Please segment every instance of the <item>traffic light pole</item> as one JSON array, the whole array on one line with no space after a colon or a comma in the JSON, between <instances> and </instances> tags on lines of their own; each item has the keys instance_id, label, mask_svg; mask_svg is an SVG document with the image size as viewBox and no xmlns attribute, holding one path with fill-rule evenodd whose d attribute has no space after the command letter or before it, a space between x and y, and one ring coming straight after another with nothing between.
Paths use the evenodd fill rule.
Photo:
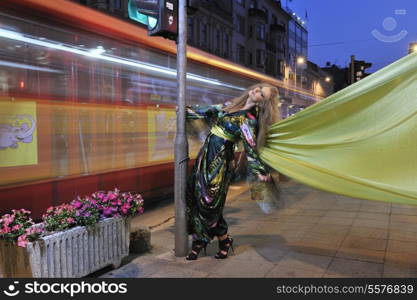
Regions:
<instances>
[{"instance_id":1,"label":"traffic light pole","mask_svg":"<svg viewBox=\"0 0 417 300\"><path fill-rule=\"evenodd\" d=\"M350 84L356 83L355 82L355 55L351 55L350 72L351 70L350 75Z\"/></svg>"},{"instance_id":2,"label":"traffic light pole","mask_svg":"<svg viewBox=\"0 0 417 300\"><path fill-rule=\"evenodd\" d=\"M177 51L177 81L178 93L177 128L175 142L175 186L174 190L175 208L175 256L185 256L188 251L187 217L186 212L186 183L188 160L188 143L185 128L185 119L186 109L185 105L186 97L186 65L187 67L186 54L187 30L186 0L179 0L178 7L178 28Z\"/></svg>"}]
</instances>

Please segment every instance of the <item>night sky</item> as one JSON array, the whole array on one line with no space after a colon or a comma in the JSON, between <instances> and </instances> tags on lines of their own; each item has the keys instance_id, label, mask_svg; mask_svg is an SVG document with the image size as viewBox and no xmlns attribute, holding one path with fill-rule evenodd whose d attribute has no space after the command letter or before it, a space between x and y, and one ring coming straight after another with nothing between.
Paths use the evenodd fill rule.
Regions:
<instances>
[{"instance_id":1,"label":"night sky","mask_svg":"<svg viewBox=\"0 0 417 300\"><path fill-rule=\"evenodd\" d=\"M309 36L309 60L323 67L327 61L343 67L350 61L350 57L353 53L357 60L364 60L373 64L372 68L368 69L368 72L374 72L408 54L408 44L417 40L417 0L351 0L347 1L339 0L288 0L289 7L303 20L307 11L307 17ZM286 0L282 0L282 6L286 6Z\"/></svg>"}]
</instances>

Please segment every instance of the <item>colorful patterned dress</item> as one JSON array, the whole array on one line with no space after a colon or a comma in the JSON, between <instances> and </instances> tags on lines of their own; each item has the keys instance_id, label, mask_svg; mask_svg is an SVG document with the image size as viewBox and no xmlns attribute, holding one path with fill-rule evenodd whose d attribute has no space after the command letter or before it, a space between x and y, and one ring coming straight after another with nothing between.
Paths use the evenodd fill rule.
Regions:
<instances>
[{"instance_id":1,"label":"colorful patterned dress","mask_svg":"<svg viewBox=\"0 0 417 300\"><path fill-rule=\"evenodd\" d=\"M203 119L213 125L196 159L192 173L188 178L187 193L188 232L194 236L194 238L208 242L216 236L221 236L227 233L228 227L222 214L229 185L233 173L232 164L234 157L234 146L236 142L242 141L248 160L248 165L254 176L259 174L266 175L267 172L256 151L256 144L257 122L255 109L245 110L232 113L228 113L221 110L221 104L211 106L187 106L187 119Z\"/></svg>"}]
</instances>

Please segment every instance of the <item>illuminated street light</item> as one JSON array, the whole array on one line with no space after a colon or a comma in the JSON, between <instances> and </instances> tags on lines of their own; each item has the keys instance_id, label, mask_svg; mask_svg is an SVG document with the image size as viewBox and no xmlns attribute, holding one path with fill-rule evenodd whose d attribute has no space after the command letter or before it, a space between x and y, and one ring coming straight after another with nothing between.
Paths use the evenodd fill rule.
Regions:
<instances>
[{"instance_id":1,"label":"illuminated street light","mask_svg":"<svg viewBox=\"0 0 417 300\"><path fill-rule=\"evenodd\" d=\"M305 60L304 57L298 57L297 60L297 64L304 64Z\"/></svg>"},{"instance_id":2,"label":"illuminated street light","mask_svg":"<svg viewBox=\"0 0 417 300\"><path fill-rule=\"evenodd\" d=\"M410 44L409 42L408 53L408 54L412 53L417 52L417 42L411 42Z\"/></svg>"},{"instance_id":3,"label":"illuminated street light","mask_svg":"<svg viewBox=\"0 0 417 300\"><path fill-rule=\"evenodd\" d=\"M328 82L332 81L331 80L331 78L327 76L326 78L325 76L325 81Z\"/></svg>"},{"instance_id":4,"label":"illuminated street light","mask_svg":"<svg viewBox=\"0 0 417 300\"><path fill-rule=\"evenodd\" d=\"M305 62L305 58L301 56L300 57L294 58L295 64L294 70L295 76L295 81L294 79L296 89L297 87L297 65L303 65Z\"/></svg>"}]
</instances>

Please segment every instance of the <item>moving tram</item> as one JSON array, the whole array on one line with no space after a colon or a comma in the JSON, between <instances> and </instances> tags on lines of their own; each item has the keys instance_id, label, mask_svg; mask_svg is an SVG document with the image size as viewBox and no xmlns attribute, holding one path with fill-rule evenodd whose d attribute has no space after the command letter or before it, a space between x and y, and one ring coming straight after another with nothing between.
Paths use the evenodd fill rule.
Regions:
<instances>
[{"instance_id":1,"label":"moving tram","mask_svg":"<svg viewBox=\"0 0 417 300\"><path fill-rule=\"evenodd\" d=\"M116 187L124 191L138 191L147 199L163 198L173 193L173 149L176 125L175 105L177 93L175 43L158 37L148 37L145 29L77 4L63 0L45 1L38 0L16 1L3 0L0 11L0 214L6 213L11 209L25 208L31 210L35 218L39 218L47 207L71 201L78 195L86 195L98 190L110 190ZM246 87L265 80L278 87L282 96L303 98L313 103L320 99L306 92L287 87L280 81L189 46L188 51L187 104L203 104L221 103L240 94ZM195 157L200 144L194 141L190 145L190 157Z\"/></svg>"}]
</instances>

